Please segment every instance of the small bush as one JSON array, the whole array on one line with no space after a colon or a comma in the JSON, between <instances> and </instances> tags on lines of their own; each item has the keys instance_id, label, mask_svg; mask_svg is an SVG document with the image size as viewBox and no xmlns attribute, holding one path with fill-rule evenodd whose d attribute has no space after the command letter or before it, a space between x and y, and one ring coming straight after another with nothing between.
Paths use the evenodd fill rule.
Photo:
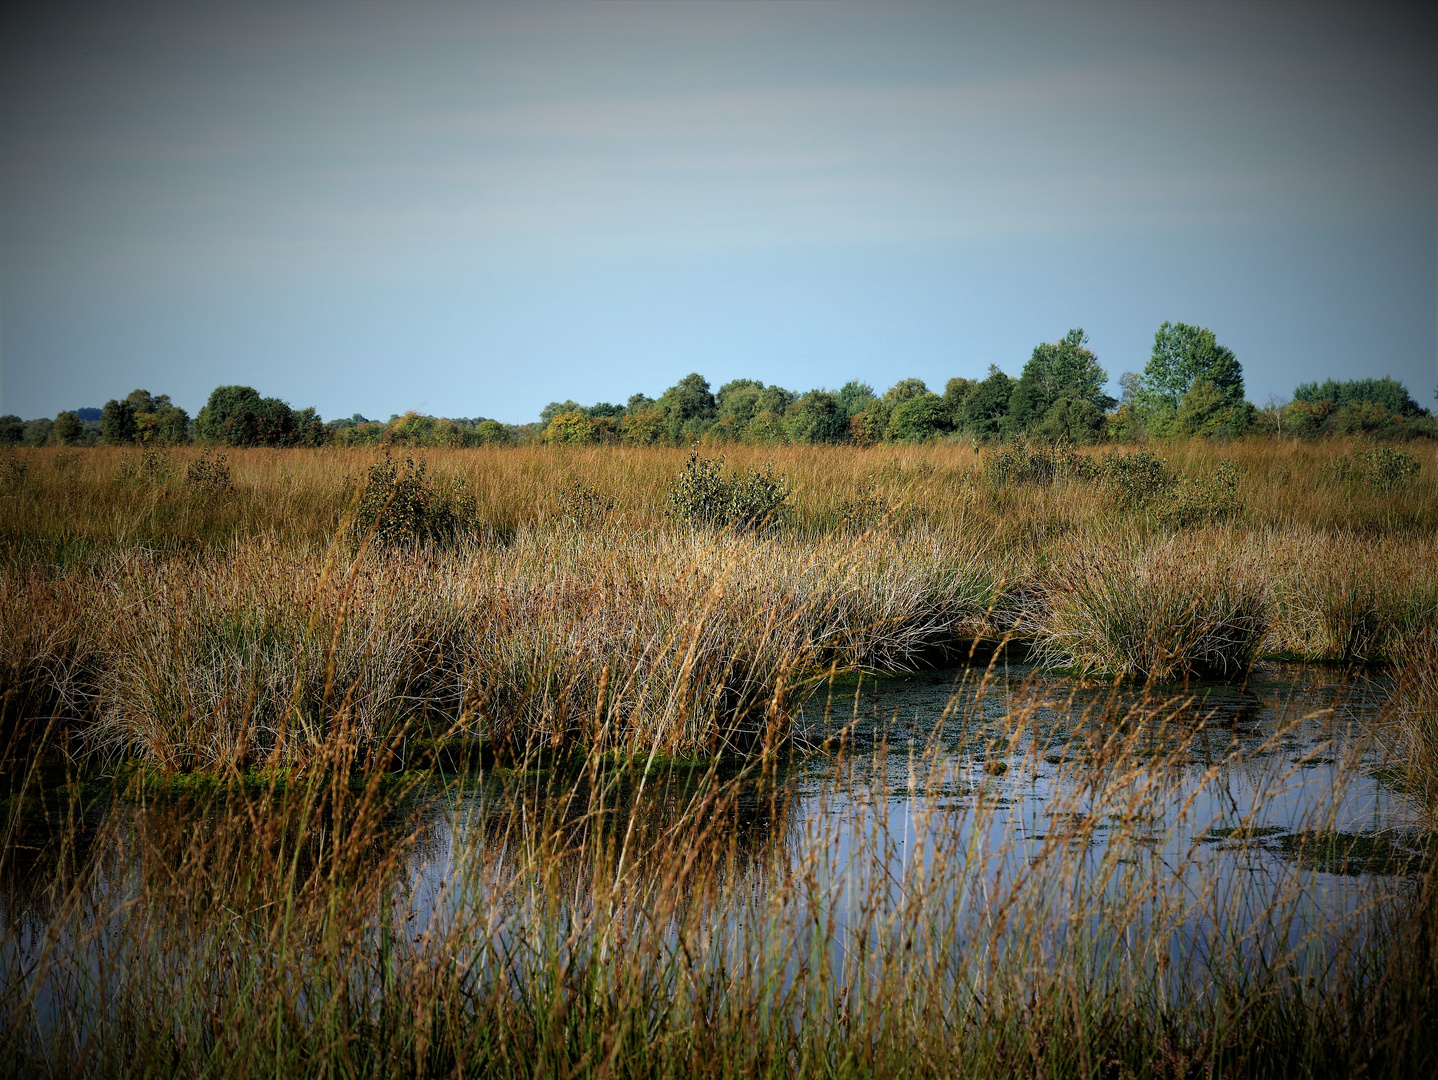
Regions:
<instances>
[{"instance_id":1,"label":"small bush","mask_svg":"<svg viewBox=\"0 0 1438 1080\"><path fill-rule=\"evenodd\" d=\"M1168 528L1188 528L1231 520L1241 513L1243 505L1238 493L1239 477L1236 465L1229 459L1221 460L1214 475L1204 479L1181 476L1171 471L1166 461L1146 449L1131 454L1110 454L1094 471L1094 480L1108 492L1120 509L1146 513L1157 523Z\"/></svg>"},{"instance_id":2,"label":"small bush","mask_svg":"<svg viewBox=\"0 0 1438 1080\"><path fill-rule=\"evenodd\" d=\"M457 477L446 486L427 474L427 464L422 460L417 464L407 456L402 466L386 452L383 459L371 465L357 504L352 529L357 544L369 536L371 544L380 547L408 546L423 542L444 542L452 539L465 523L474 519L477 507L475 498Z\"/></svg>"},{"instance_id":3,"label":"small bush","mask_svg":"<svg viewBox=\"0 0 1438 1080\"><path fill-rule=\"evenodd\" d=\"M16 457L13 453L7 456L4 466L0 470L0 489L9 494L17 493L24 488L28 479L28 464Z\"/></svg>"},{"instance_id":4,"label":"small bush","mask_svg":"<svg viewBox=\"0 0 1438 1080\"><path fill-rule=\"evenodd\" d=\"M876 526L892 516L894 509L889 502L872 487L867 485L860 488L854 495L841 498L834 507L840 528L868 529Z\"/></svg>"},{"instance_id":5,"label":"small bush","mask_svg":"<svg viewBox=\"0 0 1438 1080\"><path fill-rule=\"evenodd\" d=\"M984 466L984 477L989 484L996 487L1019 483L1045 485L1065 481L1089 482L1096 478L1097 470L1091 459L1064 445L1027 447L1023 446L1004 447L987 457Z\"/></svg>"},{"instance_id":6,"label":"small bush","mask_svg":"<svg viewBox=\"0 0 1438 1080\"><path fill-rule=\"evenodd\" d=\"M1333 480L1366 483L1378 494L1390 494L1405 486L1408 480L1418 473L1420 466L1416 455L1385 445L1369 451L1351 453L1333 464L1329 473Z\"/></svg>"},{"instance_id":7,"label":"small bush","mask_svg":"<svg viewBox=\"0 0 1438 1080\"><path fill-rule=\"evenodd\" d=\"M1144 509L1156 500L1170 497L1174 490L1176 482L1165 460L1145 448L1132 453L1114 453L1104 458L1095 471L1094 480L1105 488L1121 508L1131 510Z\"/></svg>"},{"instance_id":8,"label":"small bush","mask_svg":"<svg viewBox=\"0 0 1438 1080\"><path fill-rule=\"evenodd\" d=\"M557 500L561 517L569 527L584 531L596 528L612 515L616 507L616 501L600 494L596 489L582 481L577 480L558 493Z\"/></svg>"},{"instance_id":9,"label":"small bush","mask_svg":"<svg viewBox=\"0 0 1438 1080\"><path fill-rule=\"evenodd\" d=\"M672 516L692 524L746 529L779 524L788 517L790 492L783 474L775 475L768 464L761 473L751 469L726 475L722 468L725 458L706 459L692 453L668 495L668 510Z\"/></svg>"},{"instance_id":10,"label":"small bush","mask_svg":"<svg viewBox=\"0 0 1438 1080\"><path fill-rule=\"evenodd\" d=\"M1236 464L1226 459L1220 462L1214 475L1206 480L1182 477L1176 481L1172 490L1155 511L1156 518L1169 528L1194 527L1231 520L1241 513L1243 505L1238 493L1239 479Z\"/></svg>"},{"instance_id":11,"label":"small bush","mask_svg":"<svg viewBox=\"0 0 1438 1080\"><path fill-rule=\"evenodd\" d=\"M226 494L233 490L232 476L226 455L220 453L211 458L211 453L207 448L199 460L190 462L186 472L186 481L188 485L201 491L213 495Z\"/></svg>"},{"instance_id":12,"label":"small bush","mask_svg":"<svg viewBox=\"0 0 1438 1080\"><path fill-rule=\"evenodd\" d=\"M169 454L154 445L145 444L138 455L128 457L121 463L120 476L123 481L138 485L159 485L165 483L175 472L174 464Z\"/></svg>"}]
</instances>

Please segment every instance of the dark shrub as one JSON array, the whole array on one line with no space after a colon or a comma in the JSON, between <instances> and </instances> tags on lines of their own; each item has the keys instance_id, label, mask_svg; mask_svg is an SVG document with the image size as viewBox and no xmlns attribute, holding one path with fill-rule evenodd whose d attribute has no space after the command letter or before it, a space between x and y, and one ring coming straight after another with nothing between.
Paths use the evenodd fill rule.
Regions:
<instances>
[{"instance_id":1,"label":"dark shrub","mask_svg":"<svg viewBox=\"0 0 1438 1080\"><path fill-rule=\"evenodd\" d=\"M428 475L426 463L406 457L402 468L387 452L384 458L370 466L358 500L352 531L357 544L368 538L373 545L381 547L410 546L423 542L443 542L452 540L465 525L472 522L477 509L475 498L458 478L445 485Z\"/></svg>"},{"instance_id":2,"label":"dark shrub","mask_svg":"<svg viewBox=\"0 0 1438 1080\"><path fill-rule=\"evenodd\" d=\"M706 459L692 453L669 494L669 513L689 523L720 527L750 528L781 523L788 515L787 501L790 494L784 475L775 475L769 465L761 472L746 470L742 475L736 472L726 476L722 470L724 458Z\"/></svg>"}]
</instances>

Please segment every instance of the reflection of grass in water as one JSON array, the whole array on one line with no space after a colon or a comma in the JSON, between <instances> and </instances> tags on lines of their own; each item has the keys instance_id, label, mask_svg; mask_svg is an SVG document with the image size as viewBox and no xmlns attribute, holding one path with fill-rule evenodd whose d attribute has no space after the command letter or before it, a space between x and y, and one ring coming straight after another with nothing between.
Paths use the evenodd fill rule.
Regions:
<instances>
[{"instance_id":1,"label":"reflection of grass in water","mask_svg":"<svg viewBox=\"0 0 1438 1080\"><path fill-rule=\"evenodd\" d=\"M1336 831L1313 830L1282 835L1273 845L1273 849L1286 858L1304 867L1324 873L1347 875L1375 874L1382 875L1412 875L1425 872L1429 867L1432 856L1411 849L1384 836Z\"/></svg>"},{"instance_id":2,"label":"reflection of grass in water","mask_svg":"<svg viewBox=\"0 0 1438 1080\"><path fill-rule=\"evenodd\" d=\"M1242 841L1257 840L1281 834L1287 831L1283 828L1276 826L1235 826L1233 827L1221 827L1210 829L1201 839L1206 843L1216 843L1224 841Z\"/></svg>"},{"instance_id":3,"label":"reflection of grass in water","mask_svg":"<svg viewBox=\"0 0 1438 1080\"><path fill-rule=\"evenodd\" d=\"M890 753L883 787L866 784L871 757L834 753L818 812L800 815L768 766L734 779L684 768L594 753L583 767L520 760L489 769L434 818L399 814L375 787L344 783L345 747L332 747L335 782L290 786L268 798L244 788L207 818L151 803L131 815L132 829L106 828L87 861L56 871L48 886L56 947L35 966L4 969L12 994L0 1016L0 1072L125 1074L157 1060L170 1074L592 1076L1140 1076L1337 1073L1357 1059L1383 1075L1423 1074L1435 1048L1408 1018L1427 1015L1437 983L1432 903L1384 901L1360 927L1316 915L1292 938L1290 915L1303 907L1302 884L1183 873L1194 852L1148 851L1203 832L1204 823L1171 816L1176 775L1201 735L1186 713L1132 695L1100 703L1065 734L1094 766L1071 769L1044 809L1057 825L1050 841L1012 835L1005 791L1050 752L1073 754L1034 735L1030 703L1016 692L1008 720L1011 774L983 779L983 798L955 803L965 755ZM892 797L906 789L913 799L902 831L890 828ZM436 861L426 895L412 869L419 855ZM1102 822L1108 830L1091 845L1073 842ZM971 752L990 755L991 723Z\"/></svg>"}]
</instances>

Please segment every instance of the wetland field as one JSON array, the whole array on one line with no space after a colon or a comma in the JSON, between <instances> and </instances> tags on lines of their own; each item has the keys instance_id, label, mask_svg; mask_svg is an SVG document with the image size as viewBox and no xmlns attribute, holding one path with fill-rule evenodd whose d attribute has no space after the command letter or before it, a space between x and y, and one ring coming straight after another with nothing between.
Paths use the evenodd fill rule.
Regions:
<instances>
[{"instance_id":1,"label":"wetland field","mask_svg":"<svg viewBox=\"0 0 1438 1080\"><path fill-rule=\"evenodd\" d=\"M32 449L0 456L0 1072L22 1076L1079 1076L1083 1077L1430 1076L1438 1072L1438 905L1430 879L1438 828L1438 452L1431 443L1259 439L1080 449L945 443L900 447L371 450Z\"/></svg>"}]
</instances>

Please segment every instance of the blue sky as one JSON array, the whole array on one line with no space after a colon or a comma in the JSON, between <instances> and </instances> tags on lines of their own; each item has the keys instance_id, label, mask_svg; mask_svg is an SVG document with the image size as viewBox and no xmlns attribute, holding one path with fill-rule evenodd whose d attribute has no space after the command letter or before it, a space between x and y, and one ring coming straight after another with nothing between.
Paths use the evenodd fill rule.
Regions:
<instances>
[{"instance_id":1,"label":"blue sky","mask_svg":"<svg viewBox=\"0 0 1438 1080\"><path fill-rule=\"evenodd\" d=\"M1111 377L1142 367L1161 320L1206 324L1239 355L1255 403L1310 379L1394 375L1432 408L1438 375L1438 180L1434 21L1414 8L1373 5L644 3L42 5L0 26L0 410L32 418L147 388L195 411L216 384L241 382L330 416L420 411L525 422L551 399L611 400L660 391L694 369L718 384L745 375L792 388L980 375L993 363L1016 375L1034 345L1082 325Z\"/></svg>"}]
</instances>

